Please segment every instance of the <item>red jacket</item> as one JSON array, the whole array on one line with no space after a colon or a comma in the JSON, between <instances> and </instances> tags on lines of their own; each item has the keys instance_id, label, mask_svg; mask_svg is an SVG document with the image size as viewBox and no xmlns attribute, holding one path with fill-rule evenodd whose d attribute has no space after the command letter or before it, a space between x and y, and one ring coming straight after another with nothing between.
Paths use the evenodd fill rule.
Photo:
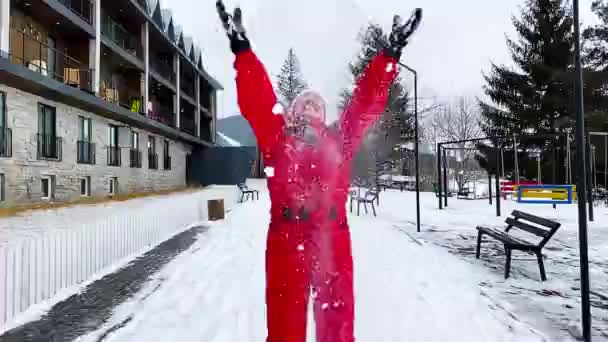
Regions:
<instances>
[{"instance_id":1,"label":"red jacket","mask_svg":"<svg viewBox=\"0 0 608 342\"><path fill-rule=\"evenodd\" d=\"M250 124L256 136L266 167L274 167L274 176L267 178L272 203L271 210L272 221L288 218L313 219L313 222L321 223L336 219L345 223L346 211L346 203L351 175L351 162L366 132L383 113L388 99L388 90L397 73L396 60L383 54L377 55L367 67L362 76L358 81L351 100L339 119L337 130L321 125L314 126L318 137L316 144L308 144L290 133L283 115L274 114L272 110L278 102L270 80L262 64L251 50L237 53L235 64L238 100L241 111Z\"/></svg>"}]
</instances>

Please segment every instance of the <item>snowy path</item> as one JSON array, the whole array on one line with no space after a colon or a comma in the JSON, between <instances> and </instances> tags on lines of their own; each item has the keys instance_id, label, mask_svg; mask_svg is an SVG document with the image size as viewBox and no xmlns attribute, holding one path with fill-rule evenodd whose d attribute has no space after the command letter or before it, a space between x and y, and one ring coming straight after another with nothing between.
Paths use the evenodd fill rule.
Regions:
<instances>
[{"instance_id":1,"label":"snowy path","mask_svg":"<svg viewBox=\"0 0 608 342\"><path fill-rule=\"evenodd\" d=\"M496 303L482 294L475 268L438 247L431 245L421 246L396 227L394 221L381 217L375 219L371 216L351 218L354 257L355 261L356 333L358 341L541 341L546 340L530 327L511 318L505 310L506 304ZM122 322L129 322L121 328L107 335L103 341L206 341L210 342L263 341L266 336L264 290L264 251L269 205L267 193L262 193L258 202L243 204L230 213L226 221L212 226L193 246L166 266L155 278L164 280L158 289L158 281L153 281L130 301L117 308L113 317L103 328L82 338L77 341L96 341L110 327ZM313 330L309 324L309 337Z\"/></svg>"}]
</instances>

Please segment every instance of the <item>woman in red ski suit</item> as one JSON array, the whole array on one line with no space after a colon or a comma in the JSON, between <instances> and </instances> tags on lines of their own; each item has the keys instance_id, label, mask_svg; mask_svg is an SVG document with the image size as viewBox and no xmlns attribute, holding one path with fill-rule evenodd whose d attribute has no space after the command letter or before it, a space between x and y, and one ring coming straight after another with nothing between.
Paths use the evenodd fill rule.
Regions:
<instances>
[{"instance_id":1,"label":"woman in red ski suit","mask_svg":"<svg viewBox=\"0 0 608 342\"><path fill-rule=\"evenodd\" d=\"M218 10L230 37L232 49L236 56L235 66L238 101L241 111L252 127L263 155L265 166L274 170L268 176L268 185L271 201L271 217L266 249L267 313L268 342L305 342L308 296L313 298L317 342L353 342L354 338L353 266L350 235L346 217L346 203L351 175L351 162L367 129L380 117L386 106L389 86L397 75L397 64L401 50L416 26L420 13L416 14L416 24L409 22L402 26L396 17L391 38L391 47L375 56L358 81L351 100L341 116L336 129L325 126L325 103L317 93L308 91L297 97L286 113L278 113L277 99L267 72L252 50L242 28L240 9L236 10L233 17L226 13L222 3L218 0Z\"/></svg>"}]
</instances>

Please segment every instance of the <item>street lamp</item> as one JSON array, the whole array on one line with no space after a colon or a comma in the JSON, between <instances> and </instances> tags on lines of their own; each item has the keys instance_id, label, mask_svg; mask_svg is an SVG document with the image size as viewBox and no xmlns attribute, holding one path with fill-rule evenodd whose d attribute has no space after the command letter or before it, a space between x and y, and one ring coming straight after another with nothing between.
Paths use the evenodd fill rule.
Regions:
<instances>
[{"instance_id":1,"label":"street lamp","mask_svg":"<svg viewBox=\"0 0 608 342\"><path fill-rule=\"evenodd\" d=\"M575 41L575 98L576 120L576 128L575 132L577 148L576 158L577 158L577 184L578 216L579 234L581 293L582 333L585 342L591 342L591 318L589 292L588 248L587 231L586 194L587 194L585 174L586 161L585 150L585 130L584 123L583 82L581 56L580 35L579 4L579 0L573 0L574 37Z\"/></svg>"},{"instance_id":2,"label":"street lamp","mask_svg":"<svg viewBox=\"0 0 608 342\"><path fill-rule=\"evenodd\" d=\"M415 187L416 193L416 202L417 232L420 232L420 198L419 193L420 189L419 176L419 160L418 127L418 100L417 77L417 72L410 67L400 62L397 63L412 73L414 77L414 109L415 125L414 129L415 137L415 171L416 183Z\"/></svg>"}]
</instances>

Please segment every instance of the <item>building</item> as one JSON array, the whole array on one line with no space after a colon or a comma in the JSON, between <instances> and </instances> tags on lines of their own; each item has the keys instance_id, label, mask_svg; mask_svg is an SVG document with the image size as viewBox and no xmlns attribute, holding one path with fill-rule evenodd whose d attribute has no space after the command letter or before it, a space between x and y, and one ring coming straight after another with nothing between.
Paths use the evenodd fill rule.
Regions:
<instances>
[{"instance_id":1,"label":"building","mask_svg":"<svg viewBox=\"0 0 608 342\"><path fill-rule=\"evenodd\" d=\"M99 196L121 192L155 191L187 185L187 170L191 153L215 144L216 92L222 86L204 70L202 52L173 20L170 10L160 8L159 0L0 0L0 166L1 206L44 200L68 201L85 196Z\"/></svg>"}]
</instances>

